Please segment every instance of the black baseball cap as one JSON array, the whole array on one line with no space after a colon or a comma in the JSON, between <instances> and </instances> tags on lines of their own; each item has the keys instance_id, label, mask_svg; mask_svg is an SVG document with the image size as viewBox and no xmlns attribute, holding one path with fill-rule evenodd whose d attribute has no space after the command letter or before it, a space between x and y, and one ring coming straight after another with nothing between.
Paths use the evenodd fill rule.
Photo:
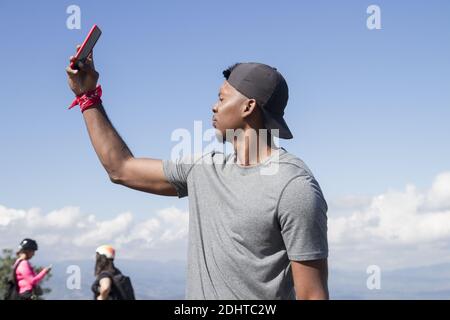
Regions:
<instances>
[{"instance_id":1,"label":"black baseball cap","mask_svg":"<svg viewBox=\"0 0 450 320\"><path fill-rule=\"evenodd\" d=\"M288 87L284 78L277 69L265 64L252 62L250 63L237 63L222 72L229 84L249 99L255 99L258 105L262 109L265 127L274 135L280 138L292 140L293 136L284 118L284 111L288 101ZM278 134L271 130L278 129Z\"/></svg>"}]
</instances>

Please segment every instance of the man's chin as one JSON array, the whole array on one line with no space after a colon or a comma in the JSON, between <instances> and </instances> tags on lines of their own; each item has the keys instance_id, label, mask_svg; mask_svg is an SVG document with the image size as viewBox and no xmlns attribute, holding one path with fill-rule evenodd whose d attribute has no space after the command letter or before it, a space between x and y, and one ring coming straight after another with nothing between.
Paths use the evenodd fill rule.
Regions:
<instances>
[{"instance_id":1,"label":"man's chin","mask_svg":"<svg viewBox=\"0 0 450 320\"><path fill-rule=\"evenodd\" d=\"M216 138L219 143L223 143L223 145L226 141L225 137L222 132L218 129L216 127L215 132L215 134Z\"/></svg>"}]
</instances>

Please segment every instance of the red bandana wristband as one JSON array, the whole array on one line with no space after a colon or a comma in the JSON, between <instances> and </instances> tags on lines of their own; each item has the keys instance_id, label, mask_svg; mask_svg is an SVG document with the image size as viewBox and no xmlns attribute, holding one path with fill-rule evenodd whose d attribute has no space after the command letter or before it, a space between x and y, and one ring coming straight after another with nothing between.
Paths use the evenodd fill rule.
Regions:
<instances>
[{"instance_id":1,"label":"red bandana wristband","mask_svg":"<svg viewBox=\"0 0 450 320\"><path fill-rule=\"evenodd\" d=\"M89 108L102 102L101 98L102 94L102 90L100 85L99 85L93 90L85 93L76 97L73 101L69 108L70 109L77 105L79 105L81 110L81 112L83 112Z\"/></svg>"}]
</instances>

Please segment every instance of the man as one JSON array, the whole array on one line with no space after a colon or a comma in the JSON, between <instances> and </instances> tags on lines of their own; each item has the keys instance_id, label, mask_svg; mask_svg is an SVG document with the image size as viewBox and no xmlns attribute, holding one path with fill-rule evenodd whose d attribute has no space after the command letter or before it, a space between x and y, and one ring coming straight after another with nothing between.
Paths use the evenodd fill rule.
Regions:
<instances>
[{"instance_id":1,"label":"man","mask_svg":"<svg viewBox=\"0 0 450 320\"><path fill-rule=\"evenodd\" d=\"M263 64L253 63L237 64L224 71L225 80L220 89L218 102L213 106L213 123L218 137L233 144L235 153L227 155L214 151L200 156L177 161L135 158L110 122L100 101L101 91L97 86L98 74L94 69L92 53L85 63L80 63L80 70L66 69L70 87L77 97L73 105L79 102L92 144L111 181L138 190L159 195L185 197L189 196L190 215L186 299L328 299L327 279L328 275L327 259L328 255L327 236L327 205L318 183L304 162L286 151L273 145L273 135L291 140L292 135L283 117L288 98L288 88L285 80L276 69ZM263 169L268 169L275 164L276 171L263 174ZM230 131L239 131L238 135L228 135Z\"/></svg>"}]
</instances>

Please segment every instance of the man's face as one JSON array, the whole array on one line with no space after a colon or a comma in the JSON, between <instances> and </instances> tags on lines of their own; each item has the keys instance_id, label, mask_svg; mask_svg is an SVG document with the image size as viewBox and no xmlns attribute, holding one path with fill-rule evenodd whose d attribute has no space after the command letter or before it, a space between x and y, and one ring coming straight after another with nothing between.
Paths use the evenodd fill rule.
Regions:
<instances>
[{"instance_id":1,"label":"man's face","mask_svg":"<svg viewBox=\"0 0 450 320\"><path fill-rule=\"evenodd\" d=\"M220 142L224 142L226 137L226 130L231 129L235 130L244 128L245 120L244 122L243 111L248 98L239 92L226 81L225 80L220 89L218 96L218 100L214 105L212 109L213 113L213 125L216 130L216 135Z\"/></svg>"}]
</instances>

